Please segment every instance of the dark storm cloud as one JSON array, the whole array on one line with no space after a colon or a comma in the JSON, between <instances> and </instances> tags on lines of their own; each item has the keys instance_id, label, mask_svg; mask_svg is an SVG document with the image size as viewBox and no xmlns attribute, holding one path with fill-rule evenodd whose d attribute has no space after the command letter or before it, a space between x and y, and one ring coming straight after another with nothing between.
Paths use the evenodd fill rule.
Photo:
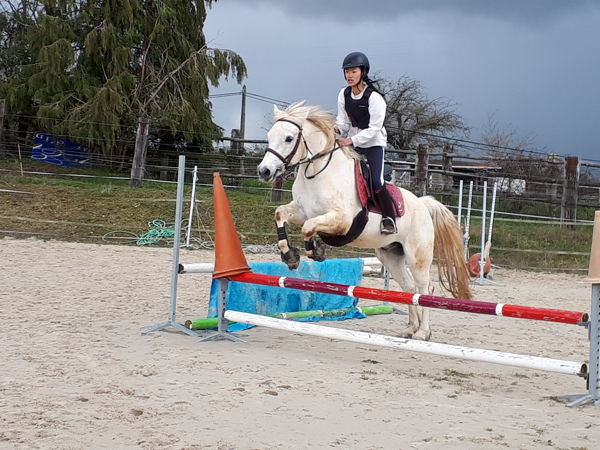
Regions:
<instances>
[{"instance_id":1,"label":"dark storm cloud","mask_svg":"<svg viewBox=\"0 0 600 450\"><path fill-rule=\"evenodd\" d=\"M471 15L509 21L524 22L534 24L553 20L562 15L600 8L600 0L453 0L377 0L370 2L363 0L350 0L338 1L316 0L233 0L232 3L264 5L302 16L309 16L317 21L319 17L329 20L350 20L354 23L364 20L374 20L391 21L403 15L414 13L423 13L438 12L453 13L467 16Z\"/></svg>"},{"instance_id":2,"label":"dark storm cloud","mask_svg":"<svg viewBox=\"0 0 600 450\"><path fill-rule=\"evenodd\" d=\"M390 81L404 74L419 81L430 98L447 97L456 103L458 112L472 128L471 138L479 140L489 114L493 113L501 128L515 129L518 135L533 138L537 149L563 154L572 154L594 160L599 158L600 128L596 125L600 112L600 74L598 28L600 21L600 1L510 0L421 1L407 0L369 2L353 0L224 0L216 3L208 15L206 33L214 42L214 46L235 49L248 64L247 91L290 102L303 99L335 112L338 91L344 83L339 67L341 58L350 51L359 49L369 55L374 70ZM272 104L250 99L247 106L246 137L263 138L272 120ZM240 126L240 97L214 98L214 111L217 122L227 130ZM240 91L240 87L233 83L224 83L212 93Z\"/></svg>"}]
</instances>

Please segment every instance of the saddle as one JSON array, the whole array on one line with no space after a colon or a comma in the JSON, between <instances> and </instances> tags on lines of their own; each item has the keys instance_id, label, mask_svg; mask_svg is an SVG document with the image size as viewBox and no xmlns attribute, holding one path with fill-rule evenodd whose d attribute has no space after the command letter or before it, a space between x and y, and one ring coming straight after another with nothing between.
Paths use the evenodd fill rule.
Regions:
<instances>
[{"instance_id":1,"label":"saddle","mask_svg":"<svg viewBox=\"0 0 600 450\"><path fill-rule=\"evenodd\" d=\"M381 214L381 210L374 198L374 195L370 178L370 172L367 163L363 160L355 160L355 175L357 191L363 208L365 208L370 212ZM404 203L402 193L398 187L389 183L384 183L385 188L394 201L395 217L402 217L404 214Z\"/></svg>"},{"instance_id":2,"label":"saddle","mask_svg":"<svg viewBox=\"0 0 600 450\"><path fill-rule=\"evenodd\" d=\"M332 235L321 233L319 235L323 241L328 245L336 247L347 245L356 240L363 231L368 221L368 213L372 212L377 214L381 214L381 210L375 201L367 163L362 160L355 160L355 184L362 208L360 212L356 215L348 232L344 235ZM384 186L394 201L395 217L402 217L404 214L404 203L402 193L398 187L389 183L385 183Z\"/></svg>"}]
</instances>

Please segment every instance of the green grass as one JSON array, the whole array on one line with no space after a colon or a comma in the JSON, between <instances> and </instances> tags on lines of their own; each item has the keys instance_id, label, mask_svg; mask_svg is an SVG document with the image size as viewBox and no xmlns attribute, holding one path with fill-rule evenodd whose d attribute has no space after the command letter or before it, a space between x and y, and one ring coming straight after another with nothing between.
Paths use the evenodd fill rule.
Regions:
<instances>
[{"instance_id":1,"label":"green grass","mask_svg":"<svg viewBox=\"0 0 600 450\"><path fill-rule=\"evenodd\" d=\"M113 180L98 178L64 178L60 176L22 176L0 172L0 188L31 192L34 194L1 193L0 229L21 232L18 236L63 239L67 240L100 242L103 235L117 230L140 234L148 232L149 222L157 218L172 223L175 213L176 184L145 182L143 188L130 188L128 180ZM491 255L493 263L506 267L539 269L586 270L593 227L583 225L571 230L552 224L534 223L495 217ZM290 200L290 194L286 192L283 202L271 203L270 187L252 178L223 177L224 185L237 187L227 189L227 194L242 244L273 244L277 240L273 218L275 207ZM208 241L213 237L212 188L200 186L197 193L199 218L194 219L194 236ZM480 252L481 219L472 217L470 229L470 254ZM347 256L370 255L372 251L349 247L341 249L330 249L329 256ZM57 173L69 173L75 170L32 162L27 164L27 170L51 171ZM522 200L518 205L529 214L536 212L547 215L541 208L546 207L532 202L528 208ZM295 244L302 248L298 227L290 227L289 232ZM105 177L116 175L100 170L76 171ZM458 204L455 196L436 197L452 205ZM15 162L0 161L0 168L15 169ZM500 198L496 208L506 212L508 203ZM583 253L583 255L552 254L557 251ZM186 201L184 215L187 219L190 203ZM191 189L188 183L184 195L189 199ZM582 209L582 214L593 216L589 211ZM284 188L289 189L292 185L288 180ZM169 245L163 241L157 245Z\"/></svg>"}]
</instances>

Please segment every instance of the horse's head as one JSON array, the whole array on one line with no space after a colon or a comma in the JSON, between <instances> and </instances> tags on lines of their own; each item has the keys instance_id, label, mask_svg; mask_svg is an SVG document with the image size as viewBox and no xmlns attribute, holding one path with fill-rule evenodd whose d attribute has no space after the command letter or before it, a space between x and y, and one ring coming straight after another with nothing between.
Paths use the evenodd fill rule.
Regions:
<instances>
[{"instance_id":1,"label":"horse's head","mask_svg":"<svg viewBox=\"0 0 600 450\"><path fill-rule=\"evenodd\" d=\"M261 180L270 182L283 173L289 166L297 163L307 156L312 150L316 153L324 149L329 145L333 147L333 118L329 114L317 107L304 106L304 102L299 102L291 105L283 111L274 106L274 124L267 134L268 140L268 147L262 161L256 169Z\"/></svg>"}]
</instances>

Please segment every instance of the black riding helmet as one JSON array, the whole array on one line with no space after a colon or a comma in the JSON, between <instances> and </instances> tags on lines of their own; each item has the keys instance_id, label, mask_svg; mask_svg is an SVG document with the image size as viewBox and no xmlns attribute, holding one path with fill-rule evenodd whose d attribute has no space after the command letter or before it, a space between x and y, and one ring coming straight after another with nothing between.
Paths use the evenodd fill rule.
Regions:
<instances>
[{"instance_id":1,"label":"black riding helmet","mask_svg":"<svg viewBox=\"0 0 600 450\"><path fill-rule=\"evenodd\" d=\"M343 70L354 67L359 67L363 68L363 77L367 75L369 71L370 67L369 61L367 57L364 53L360 52L352 52L344 58L342 66Z\"/></svg>"}]
</instances>

